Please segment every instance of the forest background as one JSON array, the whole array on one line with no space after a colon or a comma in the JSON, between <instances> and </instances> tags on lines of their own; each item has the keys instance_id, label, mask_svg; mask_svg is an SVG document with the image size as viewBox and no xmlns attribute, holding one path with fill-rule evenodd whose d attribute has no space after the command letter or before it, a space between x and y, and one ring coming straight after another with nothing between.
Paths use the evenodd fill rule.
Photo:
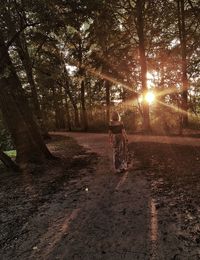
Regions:
<instances>
[{"instance_id":1,"label":"forest background","mask_svg":"<svg viewBox=\"0 0 200 260\"><path fill-rule=\"evenodd\" d=\"M78 0L74 1L62 0L2 0L0 10L0 107L1 111L0 120L0 158L8 167L15 167L7 155L15 156L17 150L17 163L21 168L25 167L31 162L38 162L46 158L54 158L46 147L44 139L49 138L48 131L56 130L75 131L89 131L106 132L111 113L114 108L119 111L128 133L149 133L166 135L183 134L187 129L200 130L200 99L199 54L200 16L198 0L168 0L164 1L126 0ZM150 93L155 96L155 100L146 100L146 95ZM15 150L7 154L2 151Z\"/></svg>"}]
</instances>

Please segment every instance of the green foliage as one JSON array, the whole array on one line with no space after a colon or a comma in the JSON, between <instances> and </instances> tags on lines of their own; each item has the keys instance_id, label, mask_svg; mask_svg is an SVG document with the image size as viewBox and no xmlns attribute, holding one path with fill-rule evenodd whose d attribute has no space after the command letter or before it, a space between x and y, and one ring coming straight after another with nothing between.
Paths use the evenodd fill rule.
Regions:
<instances>
[{"instance_id":1,"label":"green foliage","mask_svg":"<svg viewBox=\"0 0 200 260\"><path fill-rule=\"evenodd\" d=\"M16 156L16 150L11 150L9 151L4 152L10 157L13 158L17 157Z\"/></svg>"}]
</instances>

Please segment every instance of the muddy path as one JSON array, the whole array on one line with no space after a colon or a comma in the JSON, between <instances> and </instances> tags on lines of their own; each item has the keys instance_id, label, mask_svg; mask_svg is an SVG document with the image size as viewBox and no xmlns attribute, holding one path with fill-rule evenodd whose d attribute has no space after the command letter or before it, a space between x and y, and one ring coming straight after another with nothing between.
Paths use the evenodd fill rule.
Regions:
<instances>
[{"instance_id":1,"label":"muddy path","mask_svg":"<svg viewBox=\"0 0 200 260\"><path fill-rule=\"evenodd\" d=\"M0 210L1 240L0 255L2 259L105 259L200 259L199 245L200 241L200 221L199 217L200 187L200 163L199 139L195 140L182 140L182 145L176 143L182 139L161 139L156 141L148 137L136 139L129 137L130 144L129 148L132 161L132 168L126 173L119 175L113 173L111 159L111 149L108 144L106 135L102 134L64 133L53 133L64 137L57 146L54 142L49 148L62 159L56 165L48 165L42 176L37 174L12 178L12 183L8 184L8 175L1 179L1 206ZM67 139L69 135L78 141L78 145L71 139Z\"/></svg>"}]
</instances>

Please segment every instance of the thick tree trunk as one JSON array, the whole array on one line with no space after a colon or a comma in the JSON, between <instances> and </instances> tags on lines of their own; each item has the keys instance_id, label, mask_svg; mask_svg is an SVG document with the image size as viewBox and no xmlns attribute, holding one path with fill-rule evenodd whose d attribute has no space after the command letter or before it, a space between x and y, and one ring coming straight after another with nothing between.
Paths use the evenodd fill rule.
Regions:
<instances>
[{"instance_id":1,"label":"thick tree trunk","mask_svg":"<svg viewBox=\"0 0 200 260\"><path fill-rule=\"evenodd\" d=\"M13 161L12 160L11 158L0 150L0 159L7 168L13 171L17 171L18 172L20 170L17 164Z\"/></svg>"},{"instance_id":2,"label":"thick tree trunk","mask_svg":"<svg viewBox=\"0 0 200 260\"><path fill-rule=\"evenodd\" d=\"M31 90L31 102L34 109L34 115L36 116L38 125L39 125L41 132L44 138L50 138L49 134L43 121L42 114L39 103L36 85L35 82L33 75L33 71L32 62L29 53L27 45L27 42L24 33L24 31L20 31L22 32L15 38L15 42L17 49L17 51L21 60L27 76L27 80L30 86ZM17 31L15 23L12 18L9 11L6 9L3 10L7 13L6 18L6 20L10 28L12 28L12 33L16 35ZM26 27L23 21L21 25L21 26L25 28Z\"/></svg>"},{"instance_id":3,"label":"thick tree trunk","mask_svg":"<svg viewBox=\"0 0 200 260\"><path fill-rule=\"evenodd\" d=\"M186 39L185 20L185 15L184 4L184 0L179 0L177 1L178 9L178 19L179 31L179 35L181 46L181 60L182 60L181 64L182 70L182 105L181 109L183 110L182 117L182 124L183 128L187 127L188 125L188 92L189 84L187 74L187 62L186 47L187 49L186 43Z\"/></svg>"},{"instance_id":4,"label":"thick tree trunk","mask_svg":"<svg viewBox=\"0 0 200 260\"><path fill-rule=\"evenodd\" d=\"M107 124L110 120L110 83L109 81L105 81L106 95L106 118Z\"/></svg>"},{"instance_id":5,"label":"thick tree trunk","mask_svg":"<svg viewBox=\"0 0 200 260\"><path fill-rule=\"evenodd\" d=\"M28 50L28 49L25 37L23 31L20 36L21 37L16 38L16 44L18 53L24 67L27 77L27 79L31 89L31 100L34 111L34 115L36 116L38 125L39 125L41 132L42 136L46 139L46 138L50 138L46 127L43 121L42 114L38 98L38 95L36 86L35 81L33 75L33 71L32 64Z\"/></svg>"},{"instance_id":6,"label":"thick tree trunk","mask_svg":"<svg viewBox=\"0 0 200 260\"><path fill-rule=\"evenodd\" d=\"M17 51L24 67L27 77L28 83L30 84L31 90L31 96L34 110L35 114L39 119L41 115L37 92L35 82L33 77L32 64L29 54L27 44L24 33L22 30L19 36L15 38L15 42L17 49ZM15 22L11 16L9 11L6 10L8 9L4 9L7 15L6 16L6 20L9 25L10 28L12 28L12 33L15 34L17 33L17 30ZM25 28L24 20L22 20L22 22L21 26Z\"/></svg>"},{"instance_id":7,"label":"thick tree trunk","mask_svg":"<svg viewBox=\"0 0 200 260\"><path fill-rule=\"evenodd\" d=\"M86 108L85 103L85 83L83 79L81 82L81 103L82 113L82 117L83 131L87 131L88 129L88 121Z\"/></svg>"},{"instance_id":8,"label":"thick tree trunk","mask_svg":"<svg viewBox=\"0 0 200 260\"><path fill-rule=\"evenodd\" d=\"M27 79L31 89L31 97L35 114L37 117L37 118L41 119L41 114L40 107L38 99L38 96L35 83L33 76L33 71L31 62L26 41L24 38L25 38L22 31L21 36L16 39L17 51L21 60L27 76Z\"/></svg>"},{"instance_id":9,"label":"thick tree trunk","mask_svg":"<svg viewBox=\"0 0 200 260\"><path fill-rule=\"evenodd\" d=\"M139 54L140 58L141 74L142 92L144 96L146 95L147 91L147 66L145 52L145 48L144 29L144 20L143 16L144 0L138 0L136 1L137 17L137 30L139 41ZM143 102L143 127L145 131L146 132L150 132L151 129L150 124L149 110L149 106L147 102Z\"/></svg>"},{"instance_id":10,"label":"thick tree trunk","mask_svg":"<svg viewBox=\"0 0 200 260\"><path fill-rule=\"evenodd\" d=\"M24 94L21 84L13 66L3 39L0 31L0 98L0 105L2 112L4 118L10 132L17 151L17 160L21 165L27 164L33 161L37 162L42 160L44 157L52 158L51 154L44 143L36 123L34 122L33 117Z\"/></svg>"}]
</instances>

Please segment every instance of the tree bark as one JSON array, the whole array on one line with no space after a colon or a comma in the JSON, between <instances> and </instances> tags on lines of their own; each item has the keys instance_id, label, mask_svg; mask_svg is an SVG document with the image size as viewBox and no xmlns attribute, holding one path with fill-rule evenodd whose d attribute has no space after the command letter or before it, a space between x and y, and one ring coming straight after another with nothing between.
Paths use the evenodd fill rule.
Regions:
<instances>
[{"instance_id":1,"label":"tree bark","mask_svg":"<svg viewBox=\"0 0 200 260\"><path fill-rule=\"evenodd\" d=\"M36 116L38 125L39 125L41 132L42 135L45 139L50 138L46 127L43 121L42 114L38 98L38 95L36 86L35 81L33 75L33 71L32 64L28 50L28 49L25 37L23 31L17 39L16 37L16 41L17 51L24 67L27 77L27 79L31 89L31 98L32 104L34 111L34 115Z\"/></svg>"},{"instance_id":2,"label":"tree bark","mask_svg":"<svg viewBox=\"0 0 200 260\"><path fill-rule=\"evenodd\" d=\"M137 21L137 30L139 41L139 56L141 71L141 78L142 90L143 96L145 96L147 92L147 67L145 51L145 47L144 28L144 18L143 16L144 0L138 0L136 1ZM147 102L143 102L143 127L145 131L146 132L150 132L151 129L150 124L149 110L149 106Z\"/></svg>"},{"instance_id":3,"label":"tree bark","mask_svg":"<svg viewBox=\"0 0 200 260\"><path fill-rule=\"evenodd\" d=\"M16 36L14 41L17 48L16 48L18 53L21 60L26 73L28 82L31 88L31 94L32 102L34 110L36 116L40 121L41 117L41 113L38 98L35 82L33 76L33 71L32 64L28 50L26 39L24 33L23 29L17 37ZM13 34L17 34L17 30L16 25L11 16L10 12L6 9L3 10L6 12L6 21ZM23 20L23 24L21 24L22 29L23 28L27 28L26 27Z\"/></svg>"},{"instance_id":4,"label":"tree bark","mask_svg":"<svg viewBox=\"0 0 200 260\"><path fill-rule=\"evenodd\" d=\"M41 120L41 114L40 107L38 99L38 93L37 95L36 85L33 76L33 70L30 57L29 54L27 45L23 31L20 35L20 37L16 38L17 51L24 67L27 77L28 82L31 88L31 97L35 114L38 119Z\"/></svg>"},{"instance_id":5,"label":"tree bark","mask_svg":"<svg viewBox=\"0 0 200 260\"><path fill-rule=\"evenodd\" d=\"M17 51L21 60L25 71L27 76L27 80L30 86L31 90L31 102L34 109L34 115L36 116L38 125L39 125L41 132L44 138L50 138L49 134L43 121L42 114L38 98L37 90L35 82L33 75L33 68L31 59L29 53L26 38L24 34L24 29L20 31L20 34L17 35L17 32L16 26L15 23L12 18L9 11L6 9L3 10L6 12L6 20L9 27L13 34L17 36L14 40L15 44L17 48ZM23 24L21 24L22 29L23 28L27 28L26 27L23 20Z\"/></svg>"},{"instance_id":6,"label":"tree bark","mask_svg":"<svg viewBox=\"0 0 200 260\"><path fill-rule=\"evenodd\" d=\"M13 65L9 56L7 47L5 45L1 30L0 32L0 105L4 119L7 124L8 128L10 132L17 151L17 161L22 165L26 165L31 162L36 162L40 161L45 158L52 158L51 154L44 143L37 125L33 119L33 115L29 107L19 79L16 73Z\"/></svg>"}]
</instances>

